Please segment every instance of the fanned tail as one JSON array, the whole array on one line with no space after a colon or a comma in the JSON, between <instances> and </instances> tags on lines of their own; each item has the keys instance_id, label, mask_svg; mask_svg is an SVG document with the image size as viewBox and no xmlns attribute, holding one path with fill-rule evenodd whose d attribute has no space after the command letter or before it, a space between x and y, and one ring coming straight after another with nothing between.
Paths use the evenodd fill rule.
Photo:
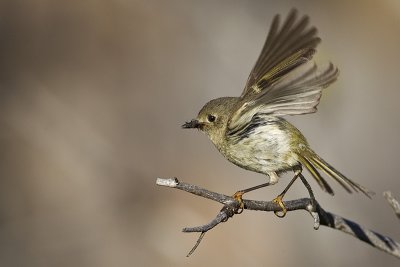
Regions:
<instances>
[{"instance_id":1,"label":"fanned tail","mask_svg":"<svg viewBox=\"0 0 400 267\"><path fill-rule=\"evenodd\" d=\"M353 181L348 178L338 171L328 163L320 157L313 151L310 148L304 155L299 155L299 159L303 166L305 166L307 169L316 180L323 190L333 195L334 193L332 189L329 185L320 174L317 169L322 170L324 173L333 178L349 193L356 192L360 191L370 198L374 193L370 191L364 187Z\"/></svg>"}]
</instances>

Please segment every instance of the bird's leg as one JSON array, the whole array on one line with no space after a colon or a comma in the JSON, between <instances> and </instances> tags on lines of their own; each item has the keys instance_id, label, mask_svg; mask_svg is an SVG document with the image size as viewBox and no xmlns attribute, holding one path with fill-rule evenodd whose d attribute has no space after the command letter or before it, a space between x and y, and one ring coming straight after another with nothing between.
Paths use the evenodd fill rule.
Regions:
<instances>
[{"instance_id":1,"label":"bird's leg","mask_svg":"<svg viewBox=\"0 0 400 267\"><path fill-rule=\"evenodd\" d=\"M279 211L274 211L275 215L281 218L282 218L286 215L287 211L287 210L283 203L283 198L289 189L300 175L302 176L301 173L302 170L301 167L297 167L294 171L295 175L294 176L290 182L286 187L281 194L280 194L272 201L277 204L281 207L282 211L281 209L282 214L279 213ZM310 188L311 190L311 187Z\"/></svg>"},{"instance_id":2,"label":"bird's leg","mask_svg":"<svg viewBox=\"0 0 400 267\"><path fill-rule=\"evenodd\" d=\"M301 172L299 175L299 176L309 193L310 199L311 199L311 203L313 211L315 211L316 207L316 202L314 194L311 187L305 178L302 174Z\"/></svg>"},{"instance_id":3,"label":"bird's leg","mask_svg":"<svg viewBox=\"0 0 400 267\"><path fill-rule=\"evenodd\" d=\"M243 212L244 208L244 203L242 197L244 194L261 188L269 186L272 183L266 183L262 184L252 187L242 190L237 191L233 196L234 199L238 201L240 206L239 207L238 211L236 213L240 214L241 213Z\"/></svg>"}]
</instances>

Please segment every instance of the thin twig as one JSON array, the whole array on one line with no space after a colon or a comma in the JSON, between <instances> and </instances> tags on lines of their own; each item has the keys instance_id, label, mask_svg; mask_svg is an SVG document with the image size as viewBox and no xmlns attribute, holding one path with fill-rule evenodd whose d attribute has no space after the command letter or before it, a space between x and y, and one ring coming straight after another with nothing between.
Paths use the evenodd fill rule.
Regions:
<instances>
[{"instance_id":1,"label":"thin twig","mask_svg":"<svg viewBox=\"0 0 400 267\"><path fill-rule=\"evenodd\" d=\"M392 207L397 217L400 219L400 205L399 201L395 198L393 196L391 192L389 191L385 191L383 194L386 199L391 207Z\"/></svg>"},{"instance_id":2,"label":"thin twig","mask_svg":"<svg viewBox=\"0 0 400 267\"><path fill-rule=\"evenodd\" d=\"M189 252L186 257L190 257L191 254L196 250L203 238L206 232L201 232L201 233L196 243L193 247Z\"/></svg>"},{"instance_id":3,"label":"thin twig","mask_svg":"<svg viewBox=\"0 0 400 267\"><path fill-rule=\"evenodd\" d=\"M284 204L288 211L299 210L306 210L314 217L314 228L317 229L321 225L344 232L353 236L358 239L367 243L372 246L396 257L400 259L400 244L391 238L368 229L354 222L324 210L317 202L312 205L312 200L308 198L304 198L295 200L285 201ZM177 178L167 179L157 178L156 184L162 186L174 188L216 201L224 205L222 209L212 221L205 225L183 229L183 232L197 232L202 233L196 244L190 252L188 256L196 249L205 233L221 223L226 221L237 213L240 207L239 203L232 197L210 191L201 187L181 182ZM244 199L244 209L262 211L280 211L280 207L272 201L262 201L248 200Z\"/></svg>"}]
</instances>

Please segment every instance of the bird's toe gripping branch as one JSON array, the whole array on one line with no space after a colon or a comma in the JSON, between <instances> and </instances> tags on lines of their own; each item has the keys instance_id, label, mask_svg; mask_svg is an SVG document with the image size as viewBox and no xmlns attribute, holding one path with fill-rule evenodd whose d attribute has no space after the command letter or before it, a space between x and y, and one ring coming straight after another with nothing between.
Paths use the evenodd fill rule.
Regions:
<instances>
[{"instance_id":1,"label":"bird's toe gripping branch","mask_svg":"<svg viewBox=\"0 0 400 267\"><path fill-rule=\"evenodd\" d=\"M233 196L234 199L238 202L239 206L239 208L234 212L237 214L241 214L243 211L245 207L244 204L242 196L243 196L244 192L242 191L237 191ZM225 209L225 206L224 207Z\"/></svg>"},{"instance_id":2,"label":"bird's toe gripping branch","mask_svg":"<svg viewBox=\"0 0 400 267\"><path fill-rule=\"evenodd\" d=\"M274 200L273 198L273 202L277 204L281 209L281 211L274 211L274 214L279 217L282 218L286 216L287 212L287 210L283 202L283 197L282 195L278 195Z\"/></svg>"}]
</instances>

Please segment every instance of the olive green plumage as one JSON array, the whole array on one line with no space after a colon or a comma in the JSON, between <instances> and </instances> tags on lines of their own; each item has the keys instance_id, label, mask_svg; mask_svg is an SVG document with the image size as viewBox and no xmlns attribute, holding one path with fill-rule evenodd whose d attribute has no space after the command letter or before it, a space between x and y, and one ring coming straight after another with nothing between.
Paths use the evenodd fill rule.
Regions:
<instances>
[{"instance_id":1,"label":"olive green plumage","mask_svg":"<svg viewBox=\"0 0 400 267\"><path fill-rule=\"evenodd\" d=\"M320 40L314 27L308 28L309 17L305 16L297 20L297 11L293 9L281 27L279 15L275 16L268 36L260 55L250 74L243 92L240 97L222 97L210 101L201 109L196 119L184 124L183 128L198 128L206 134L221 153L231 162L245 169L269 175L271 185L278 181L280 173L304 166L316 180L322 189L333 195L333 190L322 176L320 170L341 184L348 192L360 191L369 196L370 192L360 185L347 178L335 169L315 153L310 147L306 139L298 129L281 116L305 114L315 112L321 96L322 90L335 81L339 73L337 68L331 63L325 68L321 70L311 59Z\"/></svg>"}]
</instances>

